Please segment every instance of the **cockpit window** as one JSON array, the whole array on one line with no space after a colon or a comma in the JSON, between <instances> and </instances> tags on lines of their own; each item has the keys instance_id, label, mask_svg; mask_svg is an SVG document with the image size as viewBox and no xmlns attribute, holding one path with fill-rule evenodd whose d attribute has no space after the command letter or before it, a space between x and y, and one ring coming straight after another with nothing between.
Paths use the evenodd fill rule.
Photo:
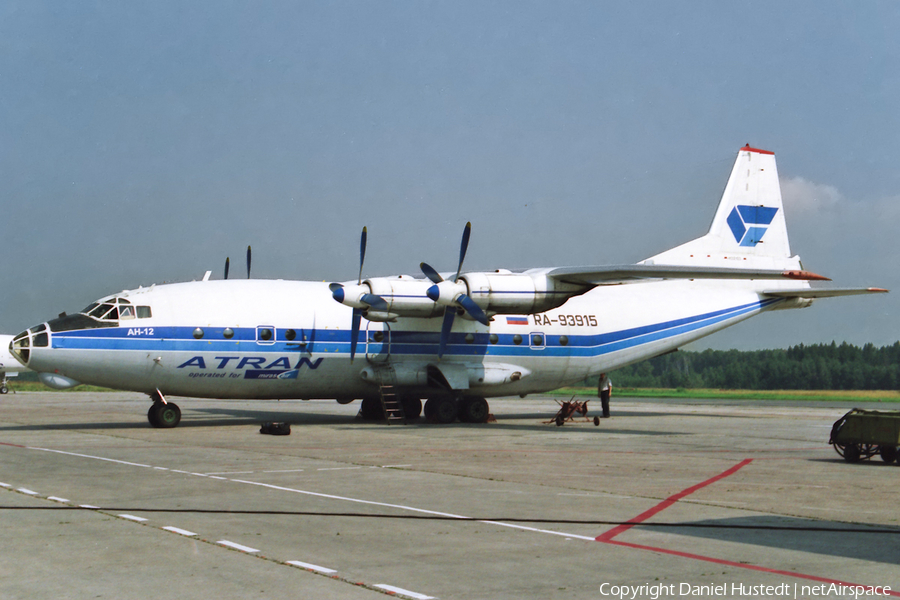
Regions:
<instances>
[{"instance_id":1,"label":"cockpit window","mask_svg":"<svg viewBox=\"0 0 900 600\"><path fill-rule=\"evenodd\" d=\"M108 319L111 317L107 316L115 307L114 305L106 303L100 305L95 308L88 314L93 317L100 319ZM118 315L117 310L115 316L111 318L117 319Z\"/></svg>"},{"instance_id":2,"label":"cockpit window","mask_svg":"<svg viewBox=\"0 0 900 600\"><path fill-rule=\"evenodd\" d=\"M81 311L81 313L99 320L110 321L114 321L140 318L150 318L152 314L150 306L135 306L128 300L124 298L113 298L100 303L93 303Z\"/></svg>"}]
</instances>

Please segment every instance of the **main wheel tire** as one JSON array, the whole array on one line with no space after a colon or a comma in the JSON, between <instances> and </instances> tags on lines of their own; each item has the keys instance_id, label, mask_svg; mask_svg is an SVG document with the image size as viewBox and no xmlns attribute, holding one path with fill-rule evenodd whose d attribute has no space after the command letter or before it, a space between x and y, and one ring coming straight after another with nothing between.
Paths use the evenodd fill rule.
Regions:
<instances>
[{"instance_id":1,"label":"main wheel tire","mask_svg":"<svg viewBox=\"0 0 900 600\"><path fill-rule=\"evenodd\" d=\"M421 415L423 406L420 398L413 396L403 396L402 401L405 417L408 419L417 419Z\"/></svg>"},{"instance_id":2,"label":"main wheel tire","mask_svg":"<svg viewBox=\"0 0 900 600\"><path fill-rule=\"evenodd\" d=\"M889 464L895 461L900 456L900 452L898 452L898 447L893 446L884 445L880 447L880 455L883 461Z\"/></svg>"},{"instance_id":3,"label":"main wheel tire","mask_svg":"<svg viewBox=\"0 0 900 600\"><path fill-rule=\"evenodd\" d=\"M148 420L152 427L157 428L161 427L159 416L159 408L163 406L161 402L157 402L152 404L147 413Z\"/></svg>"},{"instance_id":4,"label":"main wheel tire","mask_svg":"<svg viewBox=\"0 0 900 600\"><path fill-rule=\"evenodd\" d=\"M157 427L162 428L174 428L179 424L181 417L181 413L180 408L175 404L170 402L166 404L161 404L157 411L158 423Z\"/></svg>"},{"instance_id":5,"label":"main wheel tire","mask_svg":"<svg viewBox=\"0 0 900 600\"><path fill-rule=\"evenodd\" d=\"M460 421L468 423L483 423L487 422L489 411L489 406L485 398L481 397L469 396L463 398L459 407L459 417Z\"/></svg>"},{"instance_id":6,"label":"main wheel tire","mask_svg":"<svg viewBox=\"0 0 900 600\"><path fill-rule=\"evenodd\" d=\"M7 394L9 390L8 391L8 386L4 383L2 384L0 384L0 394Z\"/></svg>"},{"instance_id":7,"label":"main wheel tire","mask_svg":"<svg viewBox=\"0 0 900 600\"><path fill-rule=\"evenodd\" d=\"M383 407L379 398L373 397L367 397L362 399L360 413L363 419L368 421L383 420L385 417Z\"/></svg>"},{"instance_id":8,"label":"main wheel tire","mask_svg":"<svg viewBox=\"0 0 900 600\"><path fill-rule=\"evenodd\" d=\"M458 416L458 410L457 399L450 397L429 399L429 403L434 403L432 414L429 419L437 423L444 424L449 424L455 422Z\"/></svg>"}]
</instances>

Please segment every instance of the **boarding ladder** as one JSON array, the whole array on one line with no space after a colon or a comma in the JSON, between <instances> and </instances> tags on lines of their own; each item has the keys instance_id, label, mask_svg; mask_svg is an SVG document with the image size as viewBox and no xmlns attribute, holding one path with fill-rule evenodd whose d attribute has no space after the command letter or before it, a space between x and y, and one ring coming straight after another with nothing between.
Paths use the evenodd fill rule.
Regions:
<instances>
[{"instance_id":1,"label":"boarding ladder","mask_svg":"<svg viewBox=\"0 0 900 600\"><path fill-rule=\"evenodd\" d=\"M379 384L379 393L385 418L387 424L397 423L406 424L407 421L401 396L397 394L396 375L393 366L389 364L375 366L375 370Z\"/></svg>"}]
</instances>

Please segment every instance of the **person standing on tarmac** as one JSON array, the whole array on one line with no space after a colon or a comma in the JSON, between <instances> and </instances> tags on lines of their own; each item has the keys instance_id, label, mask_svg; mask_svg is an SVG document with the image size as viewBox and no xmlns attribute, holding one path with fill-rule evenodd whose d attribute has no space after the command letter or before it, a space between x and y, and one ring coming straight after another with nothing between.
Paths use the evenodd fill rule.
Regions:
<instances>
[{"instance_id":1,"label":"person standing on tarmac","mask_svg":"<svg viewBox=\"0 0 900 600\"><path fill-rule=\"evenodd\" d=\"M612 387L613 387L610 379L606 373L601 373L598 383L598 396L601 401L603 415L601 416L604 418L610 418L609 400L611 395Z\"/></svg>"}]
</instances>

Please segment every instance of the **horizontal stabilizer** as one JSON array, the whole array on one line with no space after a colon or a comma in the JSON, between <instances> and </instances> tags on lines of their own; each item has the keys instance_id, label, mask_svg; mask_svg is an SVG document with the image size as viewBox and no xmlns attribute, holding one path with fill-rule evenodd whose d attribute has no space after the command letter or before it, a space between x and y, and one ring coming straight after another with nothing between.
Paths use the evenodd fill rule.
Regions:
<instances>
[{"instance_id":1,"label":"horizontal stabilizer","mask_svg":"<svg viewBox=\"0 0 900 600\"><path fill-rule=\"evenodd\" d=\"M742 280L759 279L830 280L823 276L808 271L771 269L752 269L663 265L632 264L601 267L563 267L550 270L547 274L549 278L570 283L598 285L607 285L645 279L737 279Z\"/></svg>"},{"instance_id":2,"label":"horizontal stabilizer","mask_svg":"<svg viewBox=\"0 0 900 600\"><path fill-rule=\"evenodd\" d=\"M819 298L858 295L874 293L887 293L889 290L881 288L868 287L870 288L803 288L792 290L777 290L763 291L762 293L768 296L787 298Z\"/></svg>"}]
</instances>

